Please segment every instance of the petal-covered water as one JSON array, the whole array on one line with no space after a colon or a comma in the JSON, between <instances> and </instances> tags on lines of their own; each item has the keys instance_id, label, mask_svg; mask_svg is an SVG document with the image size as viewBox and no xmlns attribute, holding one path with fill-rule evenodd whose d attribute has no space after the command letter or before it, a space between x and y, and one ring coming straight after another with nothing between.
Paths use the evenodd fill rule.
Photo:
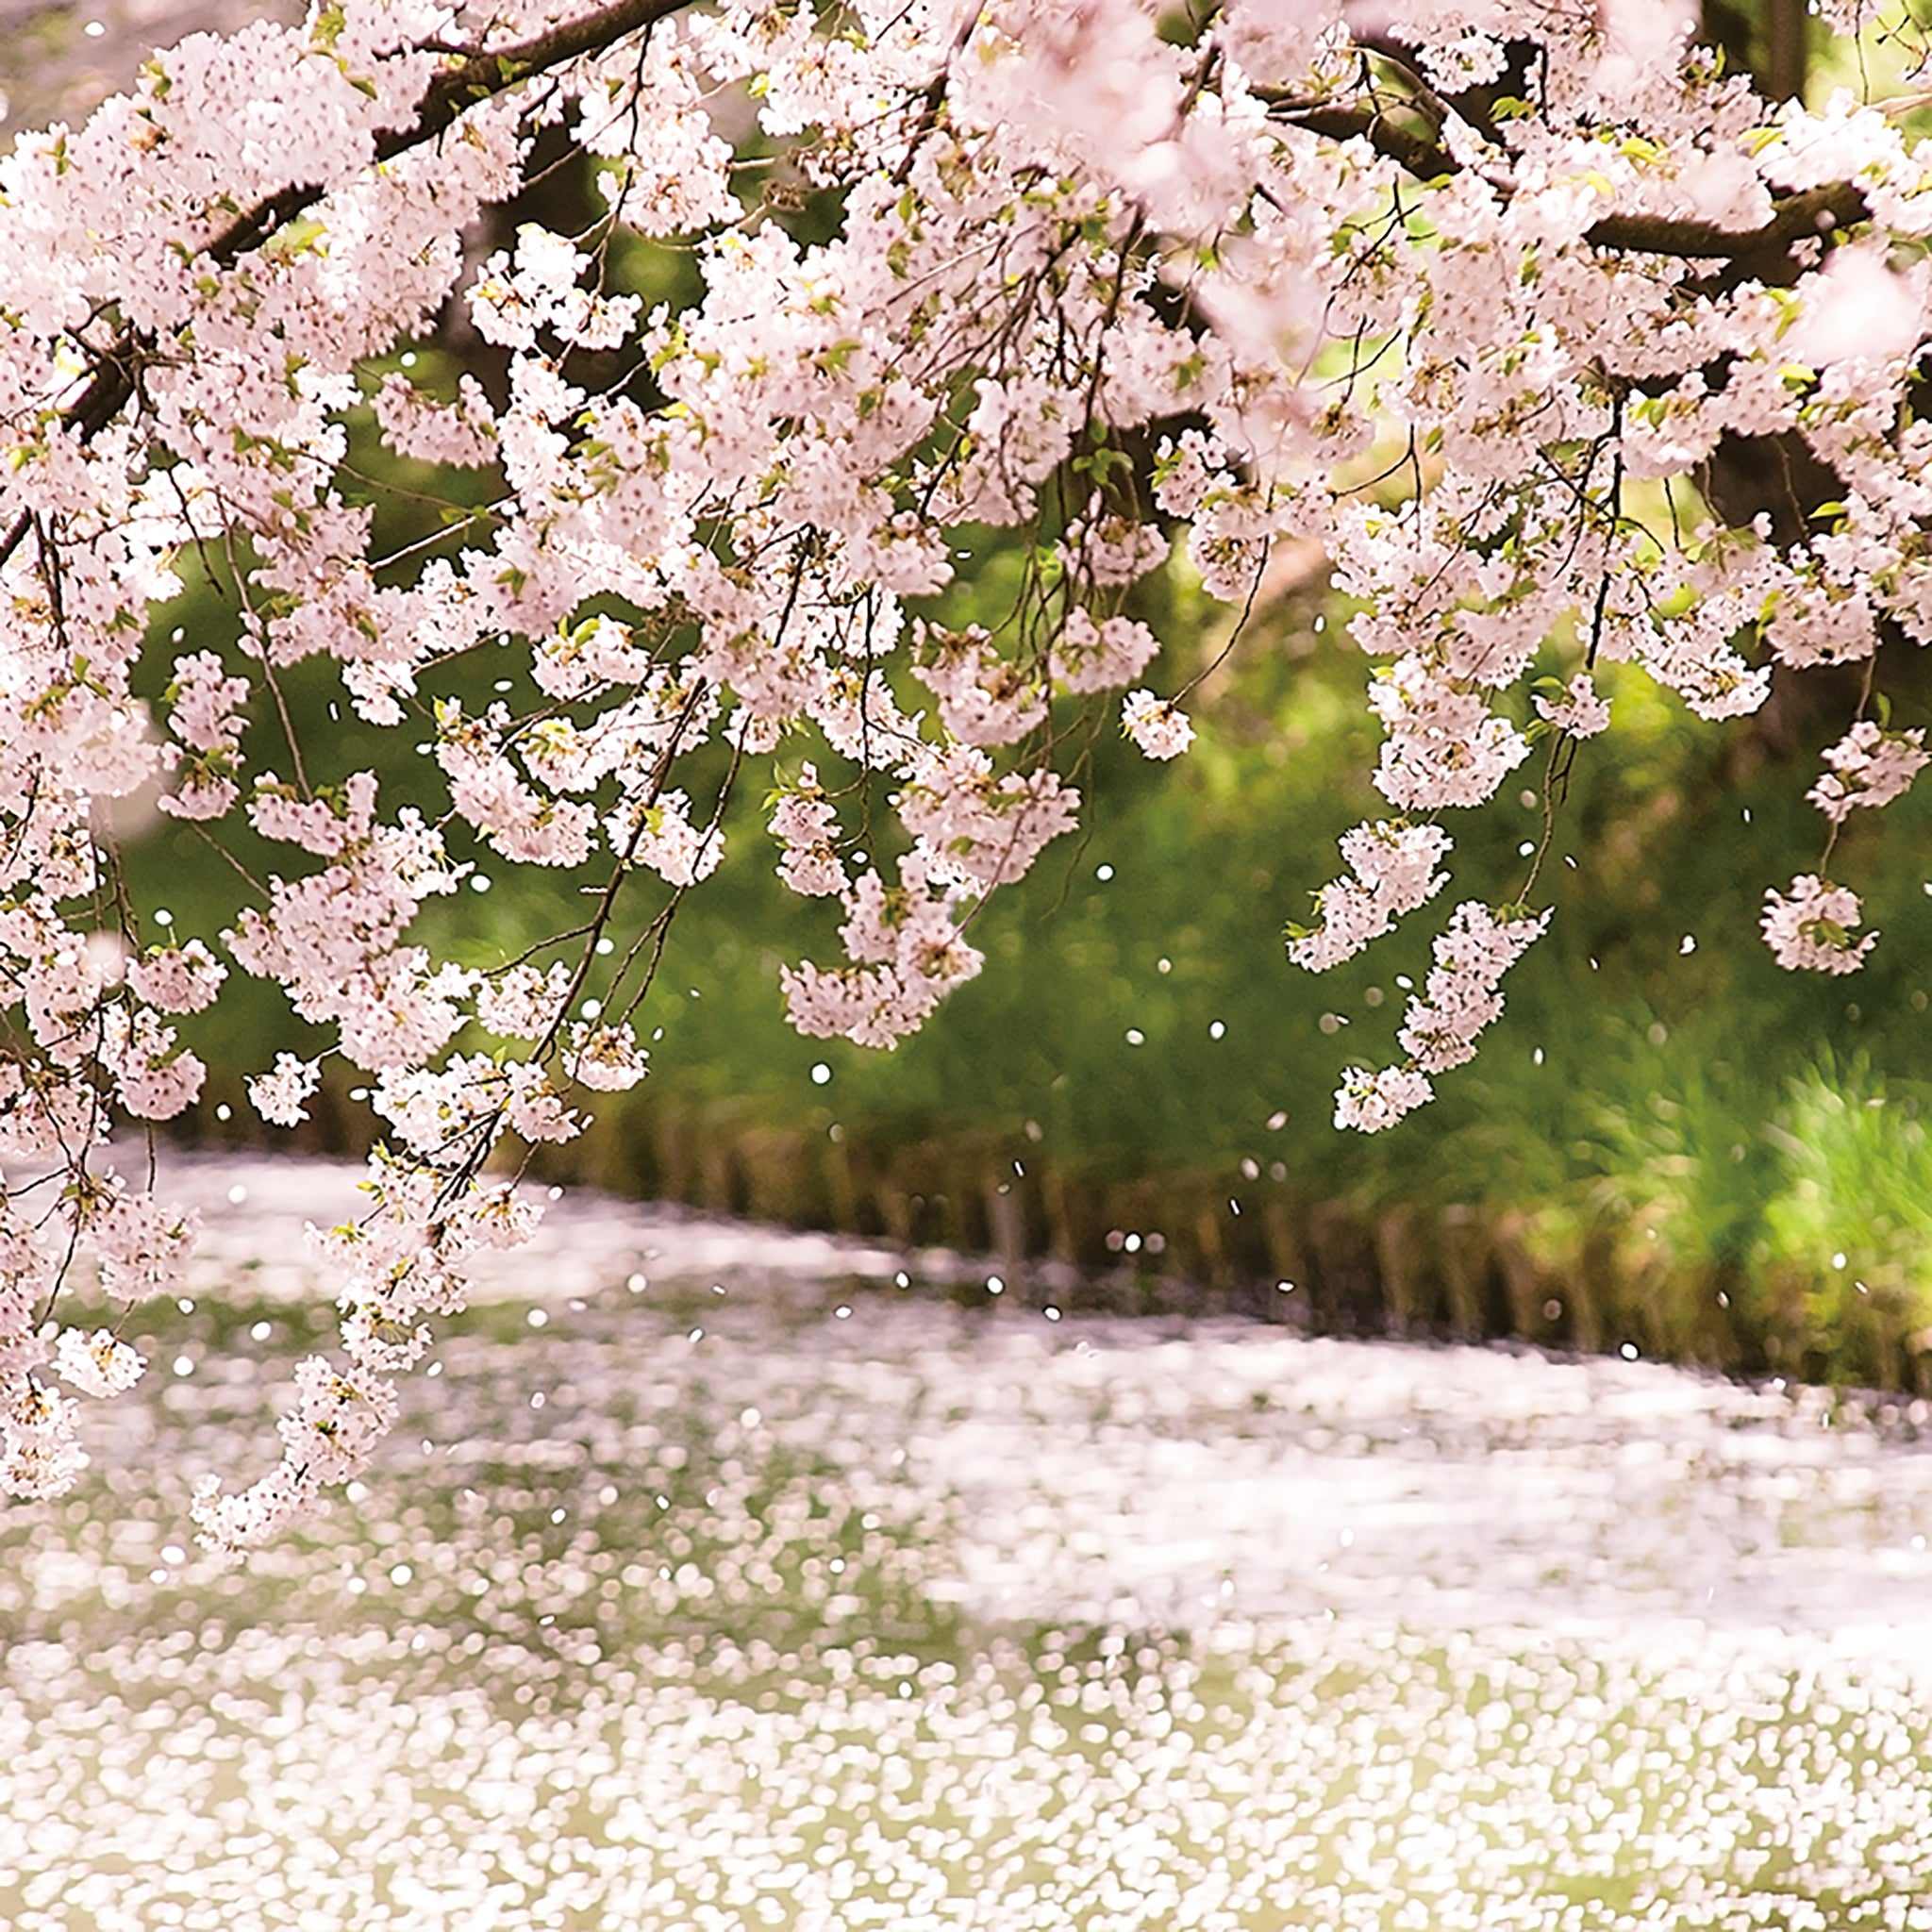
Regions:
<instances>
[{"instance_id":1,"label":"petal-covered water","mask_svg":"<svg viewBox=\"0 0 1932 1932\"><path fill-rule=\"evenodd\" d=\"M273 1381L311 1341L301 1223L353 1211L351 1169L198 1160L176 1175L208 1224L190 1309L152 1322L149 1400L94 1417L96 1466L78 1506L17 1511L0 1526L0 1924L52 1927L1244 1927L1931 1926L1932 1762L1924 1710L1932 1623L1932 1471L1923 1406L1857 1407L1805 1389L1750 1390L1642 1362L1307 1339L1280 1326L1065 1315L984 1270L572 1194L553 1205L538 1249L501 1264L414 1391L415 1411L354 1499L242 1571L216 1571L184 1534L186 1494L203 1467L247 1473L271 1449ZM273 1364L265 1382L227 1362L240 1340Z\"/></svg>"}]
</instances>

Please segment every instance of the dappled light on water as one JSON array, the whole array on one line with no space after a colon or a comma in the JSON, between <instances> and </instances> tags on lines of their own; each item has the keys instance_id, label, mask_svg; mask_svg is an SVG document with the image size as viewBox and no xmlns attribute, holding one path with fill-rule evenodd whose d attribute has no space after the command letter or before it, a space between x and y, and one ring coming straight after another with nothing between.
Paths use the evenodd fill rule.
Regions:
<instances>
[{"instance_id":1,"label":"dappled light on water","mask_svg":"<svg viewBox=\"0 0 1932 1932\"><path fill-rule=\"evenodd\" d=\"M1313 1340L1257 1324L1048 1317L1028 1282L934 1292L940 1261L571 1196L445 1342L377 1468L335 1510L239 1569L219 1569L183 1532L189 1487L264 1428L262 1385L222 1367L236 1335L290 1365L311 1342L298 1222L353 1202L347 1170L197 1162L174 1178L209 1217L193 1305L149 1317L143 1353L186 1366L110 1425L77 1500L17 1510L0 1530L0 1922L31 1932L199 1927L623 1928L1487 1928L1932 1926L1932 1744L1924 1709L1932 1621L1932 1482L1922 1409L1709 1381L1646 1362Z\"/></svg>"}]
</instances>

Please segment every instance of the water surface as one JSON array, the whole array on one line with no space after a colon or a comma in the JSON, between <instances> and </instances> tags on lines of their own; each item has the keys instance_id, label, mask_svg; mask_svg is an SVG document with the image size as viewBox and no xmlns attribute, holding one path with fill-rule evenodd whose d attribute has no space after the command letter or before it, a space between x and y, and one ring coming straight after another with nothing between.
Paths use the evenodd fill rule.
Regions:
<instances>
[{"instance_id":1,"label":"water surface","mask_svg":"<svg viewBox=\"0 0 1932 1932\"><path fill-rule=\"evenodd\" d=\"M300 1224L354 1211L354 1169L208 1159L173 1175L208 1221L190 1308L151 1317L147 1399L92 1417L96 1465L78 1498L0 1520L0 1921L29 1932L163 1927L1135 1927L1932 1926L1932 1757L1923 1710L1932 1657L1932 1471L1924 1405L1840 1403L1818 1390L1737 1386L1640 1361L1311 1339L1278 1325L1067 1315L984 1268L572 1194L552 1204L538 1247L493 1268L376 1468L332 1514L235 1571L192 1551L184 1504L202 1468L247 1475L270 1454L275 1378L309 1342L320 1284L301 1252Z\"/></svg>"}]
</instances>

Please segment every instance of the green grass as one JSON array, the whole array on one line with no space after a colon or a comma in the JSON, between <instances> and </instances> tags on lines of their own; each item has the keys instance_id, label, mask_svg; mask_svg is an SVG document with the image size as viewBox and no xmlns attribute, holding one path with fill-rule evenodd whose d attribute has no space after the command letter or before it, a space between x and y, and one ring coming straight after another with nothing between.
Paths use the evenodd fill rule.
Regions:
<instances>
[{"instance_id":1,"label":"green grass","mask_svg":"<svg viewBox=\"0 0 1932 1932\"><path fill-rule=\"evenodd\" d=\"M1121 742L1108 714L1062 713L1089 802L1084 825L974 924L988 967L894 1054L799 1038L784 1023L777 974L788 960L837 960L837 909L783 891L756 795L737 801L723 870L685 903L642 1018L655 1072L638 1095L605 1101L575 1171L792 1218L887 1226L912 1239L1003 1245L991 1191L1014 1182L1013 1163L1103 1202L1080 1221L1080 1258L1108 1232L1185 1223L1175 1252L1200 1271L1254 1246L1227 1219L1341 1206L1367 1229L1395 1211L1520 1225L1543 1264L1572 1277L1609 1257L1625 1298L1649 1302L1646 1341L1740 1365L1799 1364L1849 1380L1916 1375L1907 1338L1932 1324L1922 1285L1900 1261L1865 1277L1878 1311L1840 1307L1815 1263L1845 1245L1824 1223L1859 1221L1865 1189L1913 1164L1905 1108L1888 1108L1817 1174L1799 1151L1823 1117L1801 1097L1850 1068L1904 1095L1928 1066L1931 791L1852 819L1831 862L1884 934L1864 974L1844 981L1780 972L1757 939L1763 890L1815 863L1823 824L1801 796L1837 721L1812 720L1802 756L1726 771L1708 734L1634 674L1613 678L1613 731L1583 748L1538 891L1557 908L1553 928L1504 984L1508 1005L1474 1065L1443 1078L1436 1105L1371 1141L1332 1128L1331 1095L1343 1064L1392 1060L1406 989L1427 972L1429 936L1456 898L1515 898L1541 824L1537 762L1486 811L1452 815L1454 886L1404 933L1321 978L1286 964L1280 928L1336 869L1335 836L1382 807L1368 783L1375 741L1360 697L1369 668L1340 638L1344 614L1307 590L1263 613L1233 658L1219 662L1226 624L1176 570L1136 593L1178 648L1169 676L1207 674L1188 701L1203 730L1190 758L1157 771ZM479 855L491 890L429 905L419 936L469 964L496 966L580 915L582 878L515 874ZM276 990L236 977L222 1008L181 1028L213 1069L203 1129L219 1105L245 1116L240 1080L287 1047L318 1050ZM136 903L211 937L232 917L239 881L187 828L166 824L130 857ZM411 728L382 735L334 717L324 666L290 672L286 691L321 778L375 760L389 799L428 798ZM954 620L990 613L1014 563L995 550L946 599ZM372 1129L339 1069L317 1133L343 1145ZM852 1205L907 1150L923 1150L901 1212ZM220 599L203 585L169 618L218 639ZM454 673L471 708L488 701L500 662ZM258 877L291 859L243 836L239 857ZM616 934L620 952L658 908L645 889ZM275 764L274 732L258 722L250 754Z\"/></svg>"}]
</instances>

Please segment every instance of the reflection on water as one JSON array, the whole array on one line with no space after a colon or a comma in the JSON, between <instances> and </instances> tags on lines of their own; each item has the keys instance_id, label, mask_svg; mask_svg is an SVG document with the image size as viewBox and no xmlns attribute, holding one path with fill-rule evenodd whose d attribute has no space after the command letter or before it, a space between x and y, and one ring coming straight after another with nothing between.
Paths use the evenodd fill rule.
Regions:
<instances>
[{"instance_id":1,"label":"reflection on water","mask_svg":"<svg viewBox=\"0 0 1932 1932\"><path fill-rule=\"evenodd\" d=\"M353 1208L352 1170L207 1161L181 1170L209 1223L192 1311L154 1318L155 1389L146 1406L95 1417L96 1469L78 1505L17 1511L0 1523L0 1918L23 1928L141 1927L1343 1927L1932 1925L1932 1765L1922 1709L1932 1624L1932 1470L1911 1406L1863 1412L1807 1391L1745 1390L1643 1363L1310 1340L1257 1324L1057 1318L980 1269L940 1294L906 1257L575 1196L554 1206L539 1249L500 1268L354 1500L240 1572L218 1572L187 1546L184 1500L203 1467L247 1474L271 1451L273 1382L231 1371L220 1347L245 1326L272 1364L310 1345L301 1222Z\"/></svg>"}]
</instances>

